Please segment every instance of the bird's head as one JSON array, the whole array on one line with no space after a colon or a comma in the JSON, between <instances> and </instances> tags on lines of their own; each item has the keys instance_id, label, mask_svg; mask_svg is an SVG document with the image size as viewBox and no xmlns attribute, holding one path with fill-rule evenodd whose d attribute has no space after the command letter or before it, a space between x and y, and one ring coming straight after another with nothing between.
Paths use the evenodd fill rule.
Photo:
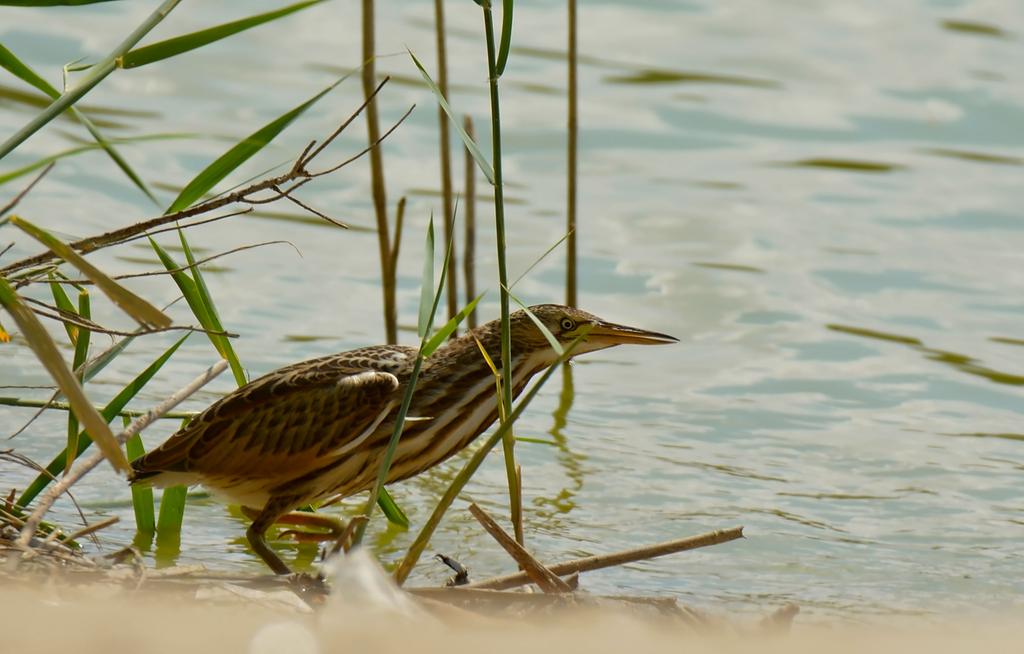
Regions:
<instances>
[{"instance_id":1,"label":"bird's head","mask_svg":"<svg viewBox=\"0 0 1024 654\"><path fill-rule=\"evenodd\" d=\"M649 345L675 343L679 340L669 335L613 323L581 310L561 305L545 304L529 307L530 311L562 345L567 345L583 333L583 340L576 348L574 355L624 344ZM540 348L548 346L548 341L531 317L524 311L516 311L511 317L513 343Z\"/></svg>"}]
</instances>

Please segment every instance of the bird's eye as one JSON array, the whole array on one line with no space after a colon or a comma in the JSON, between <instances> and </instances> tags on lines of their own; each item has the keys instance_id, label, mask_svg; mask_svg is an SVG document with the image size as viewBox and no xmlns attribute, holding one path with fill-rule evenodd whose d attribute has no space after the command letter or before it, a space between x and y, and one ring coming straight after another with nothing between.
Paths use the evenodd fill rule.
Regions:
<instances>
[{"instance_id":1,"label":"bird's eye","mask_svg":"<svg viewBox=\"0 0 1024 654\"><path fill-rule=\"evenodd\" d=\"M561 328L565 331L569 331L573 329L575 325L574 321L566 317L561 320L560 324Z\"/></svg>"}]
</instances>

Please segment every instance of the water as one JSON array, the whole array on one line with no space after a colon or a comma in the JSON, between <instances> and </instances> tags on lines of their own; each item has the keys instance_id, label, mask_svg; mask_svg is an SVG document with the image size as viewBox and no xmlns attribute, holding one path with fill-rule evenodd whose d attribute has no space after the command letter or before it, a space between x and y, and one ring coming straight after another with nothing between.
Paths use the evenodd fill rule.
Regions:
<instances>
[{"instance_id":1,"label":"water","mask_svg":"<svg viewBox=\"0 0 1024 654\"><path fill-rule=\"evenodd\" d=\"M755 611L790 599L819 614L855 616L1019 609L1024 568L1022 340L1020 179L1024 173L1024 94L1019 66L1024 13L1014 2L805 2L582 3L581 24L580 302L589 311L681 337L676 347L617 349L583 358L574 369L572 404L560 406L558 376L523 418L520 433L552 444L522 444L528 546L546 562L743 524L747 540L586 576L588 590L674 595L699 606ZM180 185L236 140L310 96L358 62L358 4L335 1L173 62L117 73L87 97L86 107L128 107L143 114L94 113L115 123L111 135L193 131L220 138L162 141L123 150L148 181ZM235 346L252 376L305 358L382 340L374 234L280 220L234 218L192 232L205 254L252 242L287 238L292 243L232 255L207 277L226 325L242 335ZM564 6L528 1L516 11L516 49L502 82L513 279L562 235L564 219ZM397 76L381 97L382 123L389 125L414 102L418 108L384 147L390 205L408 193L407 227L399 270L401 321L414 323L423 230L431 209L437 214L436 109L403 50L406 45L432 62L432 4L411 1L379 7L380 70ZM68 236L97 233L155 213L103 156L91 153L64 160L18 211ZM121 3L80 9L0 11L0 40L54 82L64 62L101 55L142 19L148 8ZM189 507L180 561L250 571L262 569L242 543L243 523L210 500L196 499ZM479 12L471 3L448 3L454 105L482 125L487 111ZM309 139L322 137L359 103L358 83L347 81L232 179L239 182L295 155ZM303 190L302 200L356 226L373 224L365 161ZM431 544L483 576L512 568L459 502ZM76 497L90 515L124 518L107 536L124 543L133 535L127 487L104 470L78 487ZM194 337L136 403L143 408L183 384L214 359L208 344ZM170 335L139 342L91 387L96 398L108 397L170 343ZM393 490L417 526L458 467L448 464ZM562 299L563 258L556 250L516 287L525 302ZM238 16L229 2L178 9L154 35L166 37ZM64 121L39 134L3 163L6 170L67 147L81 129ZM61 416L46 416L12 442L19 451L47 461L64 437ZM504 470L497 452L464 495L502 514ZM4 347L2 384L44 383L26 348ZM94 257L109 271L141 271L158 267L141 243ZM479 285L493 286L493 239L481 200ZM394 561L415 534L392 529L372 532L382 557ZM34 111L2 92L0 123L6 135L22 125ZM170 302L178 292L160 278L131 284L157 302ZM365 138L357 121L329 159L342 159ZM439 564L423 560L413 581L436 584L447 575ZM196 410L233 386L224 377L188 404ZM24 485L28 473L4 463L2 487ZM1 409L6 432L28 419L28 410ZM166 420L145 437L151 447L174 429ZM35 250L21 240L6 260ZM124 318L108 310L100 318L127 327ZM63 505L57 517L73 524L74 511ZM481 313L496 314L493 289Z\"/></svg>"}]
</instances>

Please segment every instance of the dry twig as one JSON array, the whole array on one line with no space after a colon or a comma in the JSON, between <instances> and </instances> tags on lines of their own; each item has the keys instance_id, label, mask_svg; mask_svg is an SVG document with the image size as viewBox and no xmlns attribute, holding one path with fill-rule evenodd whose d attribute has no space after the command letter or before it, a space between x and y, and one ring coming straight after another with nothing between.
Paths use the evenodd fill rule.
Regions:
<instances>
[{"instance_id":1,"label":"dry twig","mask_svg":"<svg viewBox=\"0 0 1024 654\"><path fill-rule=\"evenodd\" d=\"M743 526L715 531L699 535L602 555L598 555L576 559L548 566L549 570L557 575L565 575L576 572L590 571L658 557L673 553L719 544L743 537ZM530 578L525 572L521 572L471 583L466 587L476 589L485 589L504 590L532 583Z\"/></svg>"},{"instance_id":2,"label":"dry twig","mask_svg":"<svg viewBox=\"0 0 1024 654\"><path fill-rule=\"evenodd\" d=\"M565 593L573 591L568 584L538 561L520 544L503 530L487 513L473 502L468 509L490 535L499 543L519 565L532 581L546 593Z\"/></svg>"},{"instance_id":3,"label":"dry twig","mask_svg":"<svg viewBox=\"0 0 1024 654\"><path fill-rule=\"evenodd\" d=\"M411 113L412 107L386 132L358 153L338 164L316 172L309 171L308 166L371 102L387 81L386 77L350 117L314 150L314 143L307 145L290 169L284 174L255 183L233 192L202 202L184 210L167 214L98 235L88 237L68 244L74 250L83 254L121 243L162 225L186 219L233 204L257 204L284 198L312 179L331 173L359 158L375 148L395 130ZM48 250L39 254L16 261L0 269L0 274L8 277L15 272L54 261L57 257ZM255 197L265 191L271 191L272 195L268 198Z\"/></svg>"}]
</instances>

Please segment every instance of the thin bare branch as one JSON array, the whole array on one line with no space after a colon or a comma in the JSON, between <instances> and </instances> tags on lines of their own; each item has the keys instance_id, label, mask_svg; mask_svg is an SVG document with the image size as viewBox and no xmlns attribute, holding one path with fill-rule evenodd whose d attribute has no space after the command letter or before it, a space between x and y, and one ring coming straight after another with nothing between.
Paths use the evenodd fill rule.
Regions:
<instances>
[{"instance_id":1,"label":"thin bare branch","mask_svg":"<svg viewBox=\"0 0 1024 654\"><path fill-rule=\"evenodd\" d=\"M414 110L416 105L412 105L398 121L379 138L355 155L335 166L320 172L308 174L310 177L315 178L331 173L355 161L376 147L386 139L397 127L401 125L404 121Z\"/></svg>"},{"instance_id":2,"label":"thin bare branch","mask_svg":"<svg viewBox=\"0 0 1024 654\"><path fill-rule=\"evenodd\" d=\"M174 273L192 270L193 268L226 256L243 251L274 244L286 244L292 246L301 257L301 253L292 242L285 240L275 240L241 246L201 259L192 264L182 266L168 270L156 270L139 273L131 273L119 275L112 275L111 278L117 280L174 274ZM74 285L91 285L93 281L86 279L81 279L63 278L65 279L41 280L33 280L29 283L54 283ZM178 228L171 228L167 230L159 231L172 231ZM228 216L221 216L220 219ZM252 210L248 208L247 212Z\"/></svg>"},{"instance_id":3,"label":"thin bare branch","mask_svg":"<svg viewBox=\"0 0 1024 654\"><path fill-rule=\"evenodd\" d=\"M309 180L334 172L358 159L376 147L394 131L411 112L415 105L407 111L399 121L381 137L355 155L338 164L318 173L311 173L305 168L338 134L354 120L366 105L365 101L354 114L348 117L330 137L311 151L312 144L306 146L290 170L283 174L262 180L230 193L225 194L195 205L187 209L153 218L101 234L78 240L68 244L74 250L83 254L121 243L161 226L213 211L232 204L255 204L263 201L253 197L260 193L282 187L295 180L301 180L285 192L291 193ZM0 274L10 277L12 273L48 263L56 259L55 255L48 250L35 255L16 261L0 269ZM275 193L274 200L285 196L280 193Z\"/></svg>"},{"instance_id":4,"label":"thin bare branch","mask_svg":"<svg viewBox=\"0 0 1024 654\"><path fill-rule=\"evenodd\" d=\"M0 218L15 208L19 203L33 188L41 180L52 170L57 162L51 162L23 189L6 205L0 211Z\"/></svg>"},{"instance_id":5,"label":"thin bare branch","mask_svg":"<svg viewBox=\"0 0 1024 654\"><path fill-rule=\"evenodd\" d=\"M296 162L303 167L317 156L337 138L362 112L390 80L390 76L386 76L371 93L367 96L362 104L315 150L307 156L306 154L313 145L313 143L310 144Z\"/></svg>"},{"instance_id":6,"label":"thin bare branch","mask_svg":"<svg viewBox=\"0 0 1024 654\"><path fill-rule=\"evenodd\" d=\"M25 408L38 408L69 412L71 408L67 402L52 400L43 400L0 397L0 406L7 406ZM189 411L169 412L162 417L166 419L190 419L196 416L199 412ZM144 411L125 409L118 412L117 416L126 417L138 417L148 413ZM97 410L102 411L105 407L96 405Z\"/></svg>"},{"instance_id":7,"label":"thin bare branch","mask_svg":"<svg viewBox=\"0 0 1024 654\"><path fill-rule=\"evenodd\" d=\"M31 310L39 316L87 329L95 333L99 333L118 336L133 336L175 331L188 331L223 336L231 338L238 338L238 334L224 331L208 330L202 327L190 326L179 326L173 325L161 328L147 328L141 331L135 331L129 332L105 328L91 321L33 298L23 297L24 301L37 306Z\"/></svg>"},{"instance_id":8,"label":"thin bare branch","mask_svg":"<svg viewBox=\"0 0 1024 654\"><path fill-rule=\"evenodd\" d=\"M292 202L298 206L332 224L345 229L349 229L349 225L330 217L306 204L294 197L289 193L282 193L284 198Z\"/></svg>"}]
</instances>

